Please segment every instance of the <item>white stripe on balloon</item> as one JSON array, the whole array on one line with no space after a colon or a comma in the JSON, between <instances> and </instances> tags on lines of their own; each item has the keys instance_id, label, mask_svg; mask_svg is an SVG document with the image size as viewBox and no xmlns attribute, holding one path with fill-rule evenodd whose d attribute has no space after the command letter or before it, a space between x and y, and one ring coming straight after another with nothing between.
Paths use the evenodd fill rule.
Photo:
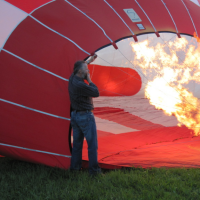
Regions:
<instances>
[{"instance_id":1,"label":"white stripe on balloon","mask_svg":"<svg viewBox=\"0 0 200 200\"><path fill-rule=\"evenodd\" d=\"M19 104L13 102L0 98L0 101L11 104L16 106L30 110L36 112L47 115L53 117L61 119L67 120L71 121L69 120L71 119L63 117L56 115L45 112L35 109L29 107Z\"/></svg>"},{"instance_id":2,"label":"white stripe on balloon","mask_svg":"<svg viewBox=\"0 0 200 200\"><path fill-rule=\"evenodd\" d=\"M18 56L7 50L3 49L1 50L4 51L13 56L29 64L30 65L31 65L36 68L46 72L54 76L66 81L70 81L69 80L58 75L52 72L37 66L37 65L34 64Z\"/></svg>"},{"instance_id":3,"label":"white stripe on balloon","mask_svg":"<svg viewBox=\"0 0 200 200\"><path fill-rule=\"evenodd\" d=\"M8 144L0 143L1 146L5 146L14 148L26 150L36 152L48 154L53 155L65 157L70 158L72 157L68 155L64 155L56 153L55 153L44 151L33 149L22 147Z\"/></svg>"}]
</instances>

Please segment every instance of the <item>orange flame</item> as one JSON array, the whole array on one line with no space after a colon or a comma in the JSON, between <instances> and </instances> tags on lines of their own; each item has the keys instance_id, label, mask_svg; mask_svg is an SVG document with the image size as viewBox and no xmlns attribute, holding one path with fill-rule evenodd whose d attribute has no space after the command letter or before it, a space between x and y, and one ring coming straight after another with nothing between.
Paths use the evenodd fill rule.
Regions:
<instances>
[{"instance_id":1,"label":"orange flame","mask_svg":"<svg viewBox=\"0 0 200 200\"><path fill-rule=\"evenodd\" d=\"M194 32L194 38L196 38L198 43L200 43L200 38L198 37L196 32Z\"/></svg>"},{"instance_id":2,"label":"orange flame","mask_svg":"<svg viewBox=\"0 0 200 200\"><path fill-rule=\"evenodd\" d=\"M155 46L151 46L148 40L138 43L131 42L132 49L135 54L135 59L131 62L136 66L140 66L144 74L151 78L153 80L148 80L145 90L145 96L149 99L150 103L159 109L162 109L166 115L174 115L179 122L178 126L184 125L193 131L194 135L200 135L200 112L199 110L200 102L198 98L194 97L192 93L188 91L185 85L192 81L200 83L200 44L189 44L188 40L183 37L179 39L178 38L173 42L170 41L167 46L159 43ZM198 37L197 40L200 40Z\"/></svg>"}]
</instances>

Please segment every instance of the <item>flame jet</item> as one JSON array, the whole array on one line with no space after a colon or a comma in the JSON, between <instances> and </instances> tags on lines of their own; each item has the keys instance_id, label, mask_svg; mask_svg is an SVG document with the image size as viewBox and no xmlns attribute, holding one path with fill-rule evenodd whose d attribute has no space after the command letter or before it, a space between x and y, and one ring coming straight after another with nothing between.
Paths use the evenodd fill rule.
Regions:
<instances>
[{"instance_id":1,"label":"flame jet","mask_svg":"<svg viewBox=\"0 0 200 200\"><path fill-rule=\"evenodd\" d=\"M155 72L151 80L149 80L145 88L145 97L147 97L152 105L154 105L158 109L162 109L167 116L175 115L179 122L178 124L179 126L184 125L193 131L192 132L196 136L200 135L200 112L199 108L200 102L191 92L189 92L185 85L191 81L200 82L199 75L200 77L200 42L195 46L194 42L189 45L187 38L176 38L174 42L170 41L168 45L159 43L153 47L150 46L150 42L147 40L137 44L131 42L132 49L135 54L135 59L131 62L135 65L139 66L142 70L144 74L151 74L151 75ZM200 41L195 34L198 43ZM183 51L185 55L183 57Z\"/></svg>"}]
</instances>

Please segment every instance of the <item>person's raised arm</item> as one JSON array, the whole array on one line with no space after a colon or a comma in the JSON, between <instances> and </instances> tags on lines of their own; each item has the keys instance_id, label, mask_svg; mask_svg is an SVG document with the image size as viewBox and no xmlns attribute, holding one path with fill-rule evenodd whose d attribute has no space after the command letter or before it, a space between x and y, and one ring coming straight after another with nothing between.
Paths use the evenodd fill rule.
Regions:
<instances>
[{"instance_id":1,"label":"person's raised arm","mask_svg":"<svg viewBox=\"0 0 200 200\"><path fill-rule=\"evenodd\" d=\"M97 55L95 54L89 58L86 62L88 64L89 64L94 61L97 57Z\"/></svg>"},{"instance_id":2,"label":"person's raised arm","mask_svg":"<svg viewBox=\"0 0 200 200\"><path fill-rule=\"evenodd\" d=\"M94 83L93 84L90 78L90 80L89 85L83 82L79 82L79 88L80 94L82 94L84 96L94 97L98 97L99 95L99 91L97 87Z\"/></svg>"}]
</instances>

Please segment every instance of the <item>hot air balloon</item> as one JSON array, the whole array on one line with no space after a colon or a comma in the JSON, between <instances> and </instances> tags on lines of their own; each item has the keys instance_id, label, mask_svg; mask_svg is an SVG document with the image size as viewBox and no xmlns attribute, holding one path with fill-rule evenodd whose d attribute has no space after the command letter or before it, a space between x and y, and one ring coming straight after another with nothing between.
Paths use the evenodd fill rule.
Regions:
<instances>
[{"instance_id":1,"label":"hot air balloon","mask_svg":"<svg viewBox=\"0 0 200 200\"><path fill-rule=\"evenodd\" d=\"M68 80L73 70L74 63L78 60L85 60L96 52L98 56L97 60L89 66L92 79L100 91L100 98L94 98L95 109L94 113L97 124L99 147L98 156L100 165L109 168L114 168L124 166L140 166L144 167L177 166L199 167L198 158L198 153L200 145L198 134L194 137L194 130L187 124L188 118L183 121L186 116L178 115L180 110L186 109L198 122L198 98L194 106L189 94L184 90L182 96L187 96L189 100L184 98L184 104L178 101L175 105L178 111L163 111L164 107L160 107L153 101L150 90L145 89L147 85L155 89L160 83L155 84L148 82L150 78L143 71L140 62L144 57L138 54L140 49L144 52L141 42L149 34L154 40L168 37L165 32L170 32L177 41L194 35L198 38L200 31L200 26L198 22L200 17L200 0L154 0L150 1L136 0L117 1L113 0L84 1L76 0L34 0L29 1L21 0L0 0L0 92L0 154L6 156L18 159L66 169L70 167L72 132L70 125L70 104L68 92ZM190 87L190 91L198 97L199 86L195 83ZM83 160L88 160L87 153L87 144L84 142L83 155ZM133 57L127 53L124 43L128 43L133 52ZM151 61L148 65L157 70L154 75L160 73ZM175 96L171 91L163 91L168 95ZM195 109L185 106L190 103ZM168 47L173 48L173 44L167 43ZM165 90L157 87L156 91ZM186 61L182 66L189 65ZM133 60L138 57L139 62ZM197 52L193 48L191 52ZM195 77L199 77L197 71Z\"/></svg>"}]
</instances>

